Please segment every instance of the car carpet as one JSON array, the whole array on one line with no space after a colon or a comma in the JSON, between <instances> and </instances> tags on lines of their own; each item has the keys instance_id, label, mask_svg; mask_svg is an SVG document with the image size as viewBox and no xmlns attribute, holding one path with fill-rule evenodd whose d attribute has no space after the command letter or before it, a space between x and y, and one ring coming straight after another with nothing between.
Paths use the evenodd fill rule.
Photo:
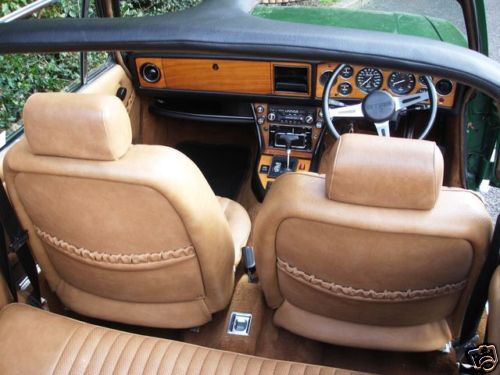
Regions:
<instances>
[{"instance_id":1,"label":"car carpet","mask_svg":"<svg viewBox=\"0 0 500 375\"><path fill-rule=\"evenodd\" d=\"M186 155L196 164L203 174L216 195L236 200L250 166L250 150L244 147L231 145L215 145L192 142L184 142L177 145L175 148Z\"/></svg>"}]
</instances>

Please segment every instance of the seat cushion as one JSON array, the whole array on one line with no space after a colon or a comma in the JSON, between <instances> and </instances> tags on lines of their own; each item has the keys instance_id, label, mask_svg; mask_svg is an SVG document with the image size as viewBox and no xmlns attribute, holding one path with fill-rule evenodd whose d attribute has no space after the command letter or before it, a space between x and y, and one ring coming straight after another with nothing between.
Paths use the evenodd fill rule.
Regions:
<instances>
[{"instance_id":1,"label":"seat cushion","mask_svg":"<svg viewBox=\"0 0 500 375\"><path fill-rule=\"evenodd\" d=\"M230 199L222 197L217 197L229 224L234 243L235 257L235 265L239 264L242 255L241 250L242 247L246 246L251 229L251 222L247 212L240 204Z\"/></svg>"},{"instance_id":2,"label":"seat cushion","mask_svg":"<svg viewBox=\"0 0 500 375\"><path fill-rule=\"evenodd\" d=\"M205 348L179 342L131 334L92 325L50 313L26 305L10 304L0 312L0 373L4 375L25 374L172 374L182 375L189 374L235 375L252 374L266 375L271 374L326 374L344 375L357 373L345 370L266 359ZM24 360L19 360L21 354Z\"/></svg>"}]
</instances>

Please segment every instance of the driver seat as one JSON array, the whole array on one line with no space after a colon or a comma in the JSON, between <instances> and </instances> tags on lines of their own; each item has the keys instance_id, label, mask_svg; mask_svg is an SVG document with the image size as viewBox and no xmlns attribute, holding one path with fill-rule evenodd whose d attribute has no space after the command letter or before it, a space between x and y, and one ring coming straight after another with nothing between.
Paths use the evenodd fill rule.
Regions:
<instances>
[{"instance_id":1,"label":"driver seat","mask_svg":"<svg viewBox=\"0 0 500 375\"><path fill-rule=\"evenodd\" d=\"M274 182L256 219L254 230L254 244L258 271L267 303L275 311L274 318L275 324L304 337L338 345L383 350L420 352L440 349L459 335L466 308L486 255L493 224L480 196L470 191L443 187L443 156L434 142L349 134L339 139L328 158L327 176L311 173L292 173L283 175Z\"/></svg>"},{"instance_id":2,"label":"driver seat","mask_svg":"<svg viewBox=\"0 0 500 375\"><path fill-rule=\"evenodd\" d=\"M163 328L186 328L199 326L211 320L212 314L225 308L231 299L234 285L234 270L241 256L241 247L245 246L250 232L250 220L244 208L234 201L216 196L200 171L189 158L172 148L149 145L131 145L131 124L126 110L119 98L103 95L58 93L32 95L24 107L25 137L10 149L4 161L4 174L9 196L23 226L29 233L30 246L48 282L65 306L80 314L117 322Z\"/></svg>"}]
</instances>

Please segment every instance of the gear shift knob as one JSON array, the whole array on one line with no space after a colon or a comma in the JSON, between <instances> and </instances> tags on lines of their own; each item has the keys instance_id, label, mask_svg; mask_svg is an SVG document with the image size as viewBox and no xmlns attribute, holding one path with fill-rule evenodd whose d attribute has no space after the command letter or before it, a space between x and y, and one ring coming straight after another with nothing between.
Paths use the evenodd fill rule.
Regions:
<instances>
[{"instance_id":1,"label":"gear shift knob","mask_svg":"<svg viewBox=\"0 0 500 375\"><path fill-rule=\"evenodd\" d=\"M293 133L281 133L283 134L279 134L279 139L285 142L286 146L287 160L287 162L286 168L289 172L290 168L290 164L291 148L292 142L299 140L300 138L299 136Z\"/></svg>"}]
</instances>

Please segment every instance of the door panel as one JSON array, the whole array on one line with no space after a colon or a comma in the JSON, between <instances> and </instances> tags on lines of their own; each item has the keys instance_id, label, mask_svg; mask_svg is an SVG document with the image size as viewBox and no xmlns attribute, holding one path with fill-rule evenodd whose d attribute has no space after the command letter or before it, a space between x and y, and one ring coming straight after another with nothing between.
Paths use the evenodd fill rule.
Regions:
<instances>
[{"instance_id":1,"label":"door panel","mask_svg":"<svg viewBox=\"0 0 500 375\"><path fill-rule=\"evenodd\" d=\"M131 80L127 76L123 68L120 65L116 64L109 69L100 74L97 78L93 80L79 90L78 93L111 95L115 96L120 88L126 89L126 94L123 100L123 102L129 114L132 126L133 142L136 143L140 143L140 99L136 94Z\"/></svg>"}]
</instances>

